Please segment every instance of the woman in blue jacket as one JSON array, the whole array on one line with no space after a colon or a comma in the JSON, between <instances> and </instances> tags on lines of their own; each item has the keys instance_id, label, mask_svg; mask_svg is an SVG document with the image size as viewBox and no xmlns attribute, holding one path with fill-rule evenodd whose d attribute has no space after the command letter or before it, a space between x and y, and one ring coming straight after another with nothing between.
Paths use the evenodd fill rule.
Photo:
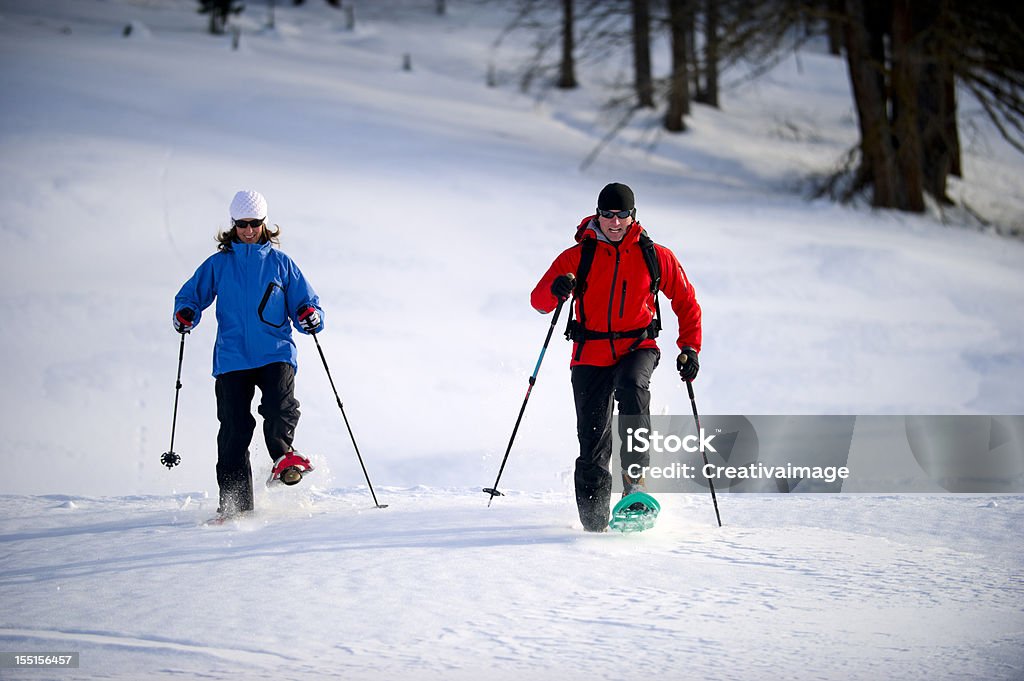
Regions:
<instances>
[{"instance_id":1,"label":"woman in blue jacket","mask_svg":"<svg viewBox=\"0 0 1024 681\"><path fill-rule=\"evenodd\" d=\"M317 295L294 262L278 249L280 229L267 227L267 202L259 192L239 191L230 204L231 229L218 235L218 252L206 259L180 290L175 299L173 324L178 333L188 333L200 323L203 311L216 299L217 335L213 356L213 371L219 423L217 477L220 493L218 514L228 516L253 510L252 476L248 449L256 423L251 413L251 403L258 386L262 394L259 408L267 449L274 462L271 479L294 485L311 467L309 460L293 450L294 433L301 412L293 391L297 356L291 325L303 333L317 333L323 329L323 314Z\"/></svg>"}]
</instances>

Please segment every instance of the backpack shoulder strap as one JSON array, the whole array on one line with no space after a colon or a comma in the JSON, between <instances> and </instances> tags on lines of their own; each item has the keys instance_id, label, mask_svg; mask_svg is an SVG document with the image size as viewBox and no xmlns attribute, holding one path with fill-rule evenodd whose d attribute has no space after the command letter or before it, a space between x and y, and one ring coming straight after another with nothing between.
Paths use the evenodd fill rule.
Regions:
<instances>
[{"instance_id":1,"label":"backpack shoulder strap","mask_svg":"<svg viewBox=\"0 0 1024 681\"><path fill-rule=\"evenodd\" d=\"M655 316L652 322L649 333L649 338L656 338L662 329L660 303L658 295L660 287L661 269L655 244L644 229L639 238L639 244L651 278L650 292L654 295L655 309Z\"/></svg>"},{"instance_id":2,"label":"backpack shoulder strap","mask_svg":"<svg viewBox=\"0 0 1024 681\"><path fill-rule=\"evenodd\" d=\"M587 238L582 241L581 246L581 258L575 274L576 278L576 284L575 293L580 296L585 291L586 281L593 263L596 251L597 240L592 238Z\"/></svg>"},{"instance_id":3,"label":"backpack shoulder strap","mask_svg":"<svg viewBox=\"0 0 1024 681\"><path fill-rule=\"evenodd\" d=\"M654 242L649 236L645 229L640 233L639 242L643 256L651 277L651 292L656 295L660 287L661 271L660 264Z\"/></svg>"},{"instance_id":4,"label":"backpack shoulder strap","mask_svg":"<svg viewBox=\"0 0 1024 681\"><path fill-rule=\"evenodd\" d=\"M576 285L573 291L570 303L570 312L567 319L565 334L566 340L576 340L580 343L576 358L578 359L582 351L583 340L581 332L585 325L585 311L583 307L582 297L586 288L588 276L596 254L597 240L592 238L582 239L581 248L581 257L575 274L576 278ZM575 319L576 300L579 300L579 320Z\"/></svg>"}]
</instances>

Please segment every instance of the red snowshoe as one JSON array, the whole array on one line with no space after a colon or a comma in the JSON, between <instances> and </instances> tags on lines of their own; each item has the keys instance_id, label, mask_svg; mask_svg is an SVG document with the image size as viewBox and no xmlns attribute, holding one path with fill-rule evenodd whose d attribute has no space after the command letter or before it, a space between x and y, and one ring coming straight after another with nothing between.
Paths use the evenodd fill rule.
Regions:
<instances>
[{"instance_id":1,"label":"red snowshoe","mask_svg":"<svg viewBox=\"0 0 1024 681\"><path fill-rule=\"evenodd\" d=\"M292 451L275 460L269 480L268 484L279 482L289 486L294 485L301 481L304 475L314 469L309 460L296 452Z\"/></svg>"}]
</instances>

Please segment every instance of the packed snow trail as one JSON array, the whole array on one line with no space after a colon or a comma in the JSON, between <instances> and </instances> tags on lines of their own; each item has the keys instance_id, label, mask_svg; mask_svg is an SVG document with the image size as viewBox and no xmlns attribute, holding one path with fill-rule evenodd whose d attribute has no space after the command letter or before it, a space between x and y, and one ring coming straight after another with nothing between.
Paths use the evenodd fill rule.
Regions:
<instances>
[{"instance_id":1,"label":"packed snow trail","mask_svg":"<svg viewBox=\"0 0 1024 681\"><path fill-rule=\"evenodd\" d=\"M395 678L511 679L555 675L569 679L620 679L640 665L651 678L755 679L781 676L794 679L955 678L1015 679L1024 671L1024 558L1015 544L1024 515L1024 497L889 496L881 497L723 495L724 528L716 528L709 500L703 495L665 495L658 527L638 535L582 533L569 494L508 494L489 509L477 489L384 488L389 510L375 509L366 490L309 490L294 496L273 489L257 499L257 517L209 529L199 524L213 511L213 500L187 496L114 498L0 497L0 600L0 649L81 651L81 668L63 678L314 678L340 674L348 679ZM31 670L4 670L4 678L40 678Z\"/></svg>"}]
</instances>

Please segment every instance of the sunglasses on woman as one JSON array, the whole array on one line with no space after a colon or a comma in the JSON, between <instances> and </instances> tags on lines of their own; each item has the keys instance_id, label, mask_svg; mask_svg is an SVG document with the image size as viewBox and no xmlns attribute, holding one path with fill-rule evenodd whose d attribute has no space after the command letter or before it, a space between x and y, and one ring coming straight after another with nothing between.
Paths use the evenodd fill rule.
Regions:
<instances>
[{"instance_id":1,"label":"sunglasses on woman","mask_svg":"<svg viewBox=\"0 0 1024 681\"><path fill-rule=\"evenodd\" d=\"M633 211L631 210L610 211L608 210L598 209L598 213L601 217L608 218L618 217L620 219L625 219L633 215Z\"/></svg>"},{"instance_id":2,"label":"sunglasses on woman","mask_svg":"<svg viewBox=\"0 0 1024 681\"><path fill-rule=\"evenodd\" d=\"M234 226L236 229L255 228L261 227L264 223L264 219L239 219L234 221Z\"/></svg>"}]
</instances>

